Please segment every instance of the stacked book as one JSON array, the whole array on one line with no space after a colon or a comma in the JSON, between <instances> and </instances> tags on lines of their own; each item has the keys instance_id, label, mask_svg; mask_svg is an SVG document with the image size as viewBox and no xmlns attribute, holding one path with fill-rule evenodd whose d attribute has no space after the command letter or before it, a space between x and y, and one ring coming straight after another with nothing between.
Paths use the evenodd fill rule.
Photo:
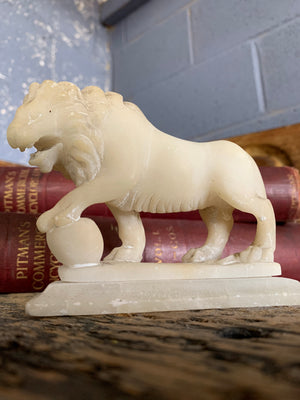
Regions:
<instances>
[{"instance_id":1,"label":"stacked book","mask_svg":"<svg viewBox=\"0 0 300 400\"><path fill-rule=\"evenodd\" d=\"M45 235L36 230L36 220L39 215L55 205L58 200L76 186L57 172L42 174L39 169L13 165L8 166L0 162L0 249L2 255L0 269L0 293L42 291L49 283L58 279L58 262L51 253L47 245ZM266 187L267 194L273 205L277 223L277 246L275 254L275 261L281 264L283 277L300 280L300 252L298 244L300 240L300 207L299 203L300 181L298 169L290 167L259 167ZM192 247L200 247L205 241L207 233L206 228L197 211L186 213L157 214L141 213L146 235L146 245L143 261L160 263L165 262L173 263L180 262L183 255ZM228 243L223 253L224 257L244 249L253 241L256 229L255 217L235 210L234 215L235 223ZM98 224L104 240L104 256L120 243L117 232L117 225L106 204L98 204L88 208L84 213Z\"/></svg>"}]
</instances>

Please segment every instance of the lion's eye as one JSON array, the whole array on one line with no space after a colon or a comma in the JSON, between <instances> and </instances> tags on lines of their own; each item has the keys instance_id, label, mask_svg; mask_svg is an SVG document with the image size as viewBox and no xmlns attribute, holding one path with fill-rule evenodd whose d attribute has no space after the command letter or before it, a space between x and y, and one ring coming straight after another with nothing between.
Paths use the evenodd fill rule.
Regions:
<instances>
[{"instance_id":1,"label":"lion's eye","mask_svg":"<svg viewBox=\"0 0 300 400\"><path fill-rule=\"evenodd\" d=\"M53 112L51 111L53 110L49 110L49 113Z\"/></svg>"}]
</instances>

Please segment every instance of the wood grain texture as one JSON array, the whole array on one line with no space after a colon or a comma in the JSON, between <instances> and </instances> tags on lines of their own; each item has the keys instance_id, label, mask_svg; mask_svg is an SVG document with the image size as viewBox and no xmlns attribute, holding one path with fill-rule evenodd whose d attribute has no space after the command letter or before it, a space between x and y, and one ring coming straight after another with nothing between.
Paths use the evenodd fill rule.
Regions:
<instances>
[{"instance_id":1,"label":"wood grain texture","mask_svg":"<svg viewBox=\"0 0 300 400\"><path fill-rule=\"evenodd\" d=\"M266 165L273 166L290 165L300 169L300 124L288 126L274 129L230 138L228 140L235 142L246 150L257 161L258 165Z\"/></svg>"},{"instance_id":2,"label":"wood grain texture","mask_svg":"<svg viewBox=\"0 0 300 400\"><path fill-rule=\"evenodd\" d=\"M180 312L154 313L130 315L125 314L85 317L62 317L33 319L24 315L24 304L33 295L27 294L1 295L0 309L0 398L12 400L69 399L158 399L251 400L298 399L300 395L300 307L212 310Z\"/></svg>"}]
</instances>

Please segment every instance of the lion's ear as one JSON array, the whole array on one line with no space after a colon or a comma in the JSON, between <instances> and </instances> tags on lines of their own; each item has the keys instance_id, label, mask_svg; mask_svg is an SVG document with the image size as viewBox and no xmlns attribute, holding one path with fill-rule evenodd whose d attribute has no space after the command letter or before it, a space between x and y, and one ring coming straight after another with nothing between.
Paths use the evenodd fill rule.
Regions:
<instances>
[{"instance_id":1,"label":"lion's ear","mask_svg":"<svg viewBox=\"0 0 300 400\"><path fill-rule=\"evenodd\" d=\"M100 170L101 166L101 162L100 157L95 146L91 140L87 136L79 134L74 137L70 141L68 145L69 149L68 155L68 159L66 163L67 168L72 179L77 186L83 183L94 179Z\"/></svg>"},{"instance_id":2,"label":"lion's ear","mask_svg":"<svg viewBox=\"0 0 300 400\"><path fill-rule=\"evenodd\" d=\"M23 104L27 103L28 102L34 98L38 89L40 86L40 84L36 82L34 82L30 84L28 94L24 97Z\"/></svg>"},{"instance_id":3,"label":"lion's ear","mask_svg":"<svg viewBox=\"0 0 300 400\"><path fill-rule=\"evenodd\" d=\"M87 105L93 109L94 108L100 103L106 102L105 96L103 90L98 87L94 86L89 86L81 90L81 94Z\"/></svg>"}]
</instances>

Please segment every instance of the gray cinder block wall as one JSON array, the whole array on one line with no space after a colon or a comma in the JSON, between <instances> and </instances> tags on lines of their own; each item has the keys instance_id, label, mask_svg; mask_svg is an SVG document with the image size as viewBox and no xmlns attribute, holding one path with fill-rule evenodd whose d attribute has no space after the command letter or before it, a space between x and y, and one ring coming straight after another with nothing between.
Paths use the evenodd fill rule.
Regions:
<instances>
[{"instance_id":1,"label":"gray cinder block wall","mask_svg":"<svg viewBox=\"0 0 300 400\"><path fill-rule=\"evenodd\" d=\"M46 79L50 79L58 81L67 80L74 82L81 88L92 84L100 86L105 90L109 90L111 81L110 62L110 54L108 46L107 30L99 24L99 0L0 0L1 26L0 31L0 159L28 163L28 152L24 153L10 148L6 140L6 130L13 117L16 109L22 102L24 95L33 81L41 82Z\"/></svg>"},{"instance_id":2,"label":"gray cinder block wall","mask_svg":"<svg viewBox=\"0 0 300 400\"><path fill-rule=\"evenodd\" d=\"M209 140L252 132L300 122L300 0L150 0L111 29L111 49L113 57L113 89L122 93L126 99L137 103L152 122L162 130L179 137L197 140Z\"/></svg>"}]
</instances>

